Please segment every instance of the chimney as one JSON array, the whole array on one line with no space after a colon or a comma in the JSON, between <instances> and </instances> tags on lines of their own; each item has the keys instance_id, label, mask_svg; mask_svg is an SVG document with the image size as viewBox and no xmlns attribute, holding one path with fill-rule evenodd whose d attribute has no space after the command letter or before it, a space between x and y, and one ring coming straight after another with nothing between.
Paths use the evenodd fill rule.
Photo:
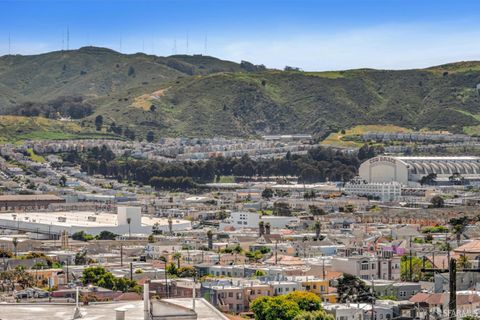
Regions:
<instances>
[{"instance_id":1,"label":"chimney","mask_svg":"<svg viewBox=\"0 0 480 320\"><path fill-rule=\"evenodd\" d=\"M125 320L125 317L126 309L122 308L117 308L119 309L115 309L116 315L115 319L118 320Z\"/></svg>"},{"instance_id":2,"label":"chimney","mask_svg":"<svg viewBox=\"0 0 480 320\"><path fill-rule=\"evenodd\" d=\"M148 320L150 319L150 315L149 311L150 307L149 286L149 281L147 280L144 284L143 296L144 304L144 320ZM118 320L118 318L116 319Z\"/></svg>"}]
</instances>

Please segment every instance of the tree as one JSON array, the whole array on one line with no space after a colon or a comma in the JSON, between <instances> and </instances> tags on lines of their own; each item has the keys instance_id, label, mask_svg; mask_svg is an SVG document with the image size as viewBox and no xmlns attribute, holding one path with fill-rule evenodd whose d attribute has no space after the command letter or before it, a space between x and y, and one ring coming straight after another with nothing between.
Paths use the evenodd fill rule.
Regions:
<instances>
[{"instance_id":1,"label":"tree","mask_svg":"<svg viewBox=\"0 0 480 320\"><path fill-rule=\"evenodd\" d=\"M210 230L207 231L208 246L208 250L212 250L213 248L213 232Z\"/></svg>"},{"instance_id":2,"label":"tree","mask_svg":"<svg viewBox=\"0 0 480 320\"><path fill-rule=\"evenodd\" d=\"M318 220L316 220L315 223L315 239L316 241L320 240L321 236L321 222Z\"/></svg>"},{"instance_id":3,"label":"tree","mask_svg":"<svg viewBox=\"0 0 480 320\"><path fill-rule=\"evenodd\" d=\"M155 242L155 238L153 233L149 235L147 241L148 239L148 243L153 243Z\"/></svg>"},{"instance_id":4,"label":"tree","mask_svg":"<svg viewBox=\"0 0 480 320\"><path fill-rule=\"evenodd\" d=\"M334 316L329 314L326 311L322 310L316 310L318 311L304 312L303 312L294 318L294 320L335 320Z\"/></svg>"},{"instance_id":5,"label":"tree","mask_svg":"<svg viewBox=\"0 0 480 320\"><path fill-rule=\"evenodd\" d=\"M434 185L436 184L437 174L435 173L429 173L428 175L424 176L420 179L420 184L423 185Z\"/></svg>"},{"instance_id":6,"label":"tree","mask_svg":"<svg viewBox=\"0 0 480 320\"><path fill-rule=\"evenodd\" d=\"M271 199L273 197L274 193L272 189L270 188L265 188L262 193L262 198L263 198L267 200Z\"/></svg>"},{"instance_id":7,"label":"tree","mask_svg":"<svg viewBox=\"0 0 480 320\"><path fill-rule=\"evenodd\" d=\"M278 296L274 297L261 297L254 300L251 304L251 310L254 312L256 320L292 320L301 313L301 311L297 303L291 300L289 300L284 296Z\"/></svg>"},{"instance_id":8,"label":"tree","mask_svg":"<svg viewBox=\"0 0 480 320\"><path fill-rule=\"evenodd\" d=\"M180 269L181 265L180 267L182 255L180 252L176 252L174 253L172 258L176 260L177 262L177 268Z\"/></svg>"},{"instance_id":9,"label":"tree","mask_svg":"<svg viewBox=\"0 0 480 320\"><path fill-rule=\"evenodd\" d=\"M5 249L0 249L0 258L11 258L13 257L13 253L12 252Z\"/></svg>"},{"instance_id":10,"label":"tree","mask_svg":"<svg viewBox=\"0 0 480 320\"><path fill-rule=\"evenodd\" d=\"M400 265L401 281L413 281L417 282L419 281L431 279L431 275L427 274L423 274L421 270L423 267L423 261L420 257L410 256L404 255L406 256L402 256ZM431 268L432 264L428 260L424 263L426 268ZM412 270L410 273L410 264L412 266ZM409 277L411 273L411 278Z\"/></svg>"},{"instance_id":11,"label":"tree","mask_svg":"<svg viewBox=\"0 0 480 320\"><path fill-rule=\"evenodd\" d=\"M177 271L177 276L183 278L188 278L195 277L196 275L196 270L194 267L190 266L183 266L185 267L178 268Z\"/></svg>"},{"instance_id":12,"label":"tree","mask_svg":"<svg viewBox=\"0 0 480 320\"><path fill-rule=\"evenodd\" d=\"M23 289L27 288L32 287L35 285L35 280L32 274L28 273L23 266L17 266L14 271L13 273L14 281Z\"/></svg>"},{"instance_id":13,"label":"tree","mask_svg":"<svg viewBox=\"0 0 480 320\"><path fill-rule=\"evenodd\" d=\"M292 300L297 303L300 309L304 311L311 311L320 310L321 308L321 301L318 295L315 294L311 292L296 291L289 293L287 296L288 299Z\"/></svg>"},{"instance_id":14,"label":"tree","mask_svg":"<svg viewBox=\"0 0 480 320\"><path fill-rule=\"evenodd\" d=\"M177 275L177 269L178 269L176 265L174 264L176 263L169 263L166 268L166 272L170 275L175 276Z\"/></svg>"},{"instance_id":15,"label":"tree","mask_svg":"<svg viewBox=\"0 0 480 320\"><path fill-rule=\"evenodd\" d=\"M276 319L287 320L293 320L301 314L307 312L313 312L322 311L321 300L316 294L309 292L296 291L285 295L270 297L260 297L254 300L250 305L251 309L254 313L256 320L272 320ZM332 320L329 317L328 320Z\"/></svg>"},{"instance_id":16,"label":"tree","mask_svg":"<svg viewBox=\"0 0 480 320\"><path fill-rule=\"evenodd\" d=\"M344 303L348 300L348 301L353 302L371 302L371 295L369 290L366 286L364 281L357 277L353 275L349 274L344 274L338 281L337 289L339 302Z\"/></svg>"},{"instance_id":17,"label":"tree","mask_svg":"<svg viewBox=\"0 0 480 320\"><path fill-rule=\"evenodd\" d=\"M60 185L64 187L66 186L67 179L65 175L62 175L60 178Z\"/></svg>"},{"instance_id":18,"label":"tree","mask_svg":"<svg viewBox=\"0 0 480 320\"><path fill-rule=\"evenodd\" d=\"M463 185L465 181L464 177L459 173L458 172L454 172L449 178L449 180L452 184L457 185Z\"/></svg>"},{"instance_id":19,"label":"tree","mask_svg":"<svg viewBox=\"0 0 480 320\"><path fill-rule=\"evenodd\" d=\"M98 240L115 240L118 235L112 232L105 230L103 231L101 231L100 234L95 237Z\"/></svg>"},{"instance_id":20,"label":"tree","mask_svg":"<svg viewBox=\"0 0 480 320\"><path fill-rule=\"evenodd\" d=\"M262 237L265 233L265 226L263 221L260 221L258 225L259 231L259 237Z\"/></svg>"},{"instance_id":21,"label":"tree","mask_svg":"<svg viewBox=\"0 0 480 320\"><path fill-rule=\"evenodd\" d=\"M462 268L467 269L472 267L472 265L467 256L462 254L459 258L458 261L458 268Z\"/></svg>"},{"instance_id":22,"label":"tree","mask_svg":"<svg viewBox=\"0 0 480 320\"><path fill-rule=\"evenodd\" d=\"M103 126L103 117L102 115L98 115L97 117L96 115L95 122L96 130L99 131L100 131L102 126Z\"/></svg>"},{"instance_id":23,"label":"tree","mask_svg":"<svg viewBox=\"0 0 480 320\"><path fill-rule=\"evenodd\" d=\"M265 271L261 270L256 270L254 275L256 276L254 277L263 277L267 275L267 273Z\"/></svg>"},{"instance_id":24,"label":"tree","mask_svg":"<svg viewBox=\"0 0 480 320\"><path fill-rule=\"evenodd\" d=\"M77 253L76 253L74 261L75 265L84 265L88 263L89 261L88 256L87 258L87 253L85 250Z\"/></svg>"},{"instance_id":25,"label":"tree","mask_svg":"<svg viewBox=\"0 0 480 320\"><path fill-rule=\"evenodd\" d=\"M271 225L268 221L265 225L265 233L268 235L272 234L271 233Z\"/></svg>"},{"instance_id":26,"label":"tree","mask_svg":"<svg viewBox=\"0 0 480 320\"><path fill-rule=\"evenodd\" d=\"M152 131L148 131L146 138L147 142L153 142L155 139L154 132Z\"/></svg>"},{"instance_id":27,"label":"tree","mask_svg":"<svg viewBox=\"0 0 480 320\"><path fill-rule=\"evenodd\" d=\"M324 209L319 207L315 205L309 205L309 212L314 216L326 215L326 213Z\"/></svg>"},{"instance_id":28,"label":"tree","mask_svg":"<svg viewBox=\"0 0 480 320\"><path fill-rule=\"evenodd\" d=\"M79 231L71 235L73 240L82 241L86 242L94 239L93 235L87 234L83 231Z\"/></svg>"},{"instance_id":29,"label":"tree","mask_svg":"<svg viewBox=\"0 0 480 320\"><path fill-rule=\"evenodd\" d=\"M12 244L14 248L14 256L17 257L17 253L18 239L17 237L13 237L12 240Z\"/></svg>"},{"instance_id":30,"label":"tree","mask_svg":"<svg viewBox=\"0 0 480 320\"><path fill-rule=\"evenodd\" d=\"M444 200L441 196L437 195L433 197L432 197L431 201L432 207L437 208L443 208L444 206Z\"/></svg>"}]
</instances>

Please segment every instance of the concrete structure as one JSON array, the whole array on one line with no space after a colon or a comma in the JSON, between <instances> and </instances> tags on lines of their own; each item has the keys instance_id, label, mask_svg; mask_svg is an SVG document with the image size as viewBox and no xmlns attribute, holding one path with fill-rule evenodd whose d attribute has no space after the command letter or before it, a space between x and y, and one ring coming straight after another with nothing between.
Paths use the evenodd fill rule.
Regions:
<instances>
[{"instance_id":1,"label":"concrete structure","mask_svg":"<svg viewBox=\"0 0 480 320\"><path fill-rule=\"evenodd\" d=\"M88 234L97 235L102 231L108 231L118 234L151 234L153 227L164 232L169 232L169 224L167 219L153 217L141 216L141 207L118 207L117 214L98 212L39 212L17 213L8 213L0 214L0 228L6 228L55 235L60 235L65 229L70 235L81 230ZM191 222L186 220L172 219L172 230L187 230L191 229Z\"/></svg>"},{"instance_id":2,"label":"concrete structure","mask_svg":"<svg viewBox=\"0 0 480 320\"><path fill-rule=\"evenodd\" d=\"M65 203L65 199L54 195L46 194L40 194L38 195L0 195L0 211L9 211L24 210L47 209L51 203Z\"/></svg>"},{"instance_id":3,"label":"concrete structure","mask_svg":"<svg viewBox=\"0 0 480 320\"><path fill-rule=\"evenodd\" d=\"M395 181L405 185L415 185L425 176L432 173L436 174L438 180L446 180L454 174L458 174L467 180L476 180L480 179L480 157L403 157L377 156L362 163L359 169L359 174L361 178L370 183L374 182L379 183L391 182Z\"/></svg>"},{"instance_id":4,"label":"concrete structure","mask_svg":"<svg viewBox=\"0 0 480 320\"><path fill-rule=\"evenodd\" d=\"M394 201L401 197L402 189L402 185L398 182L394 181L388 182L374 182L370 183L359 177L357 177L345 184L345 193L349 195L365 196L369 197L376 198L383 202Z\"/></svg>"},{"instance_id":5,"label":"concrete structure","mask_svg":"<svg viewBox=\"0 0 480 320\"><path fill-rule=\"evenodd\" d=\"M284 228L290 224L298 223L299 219L297 217L279 216L270 216L266 215L261 217L259 213L253 212L232 212L230 216L226 219L220 222L219 230L224 230L233 228L237 230L240 229L247 229L258 228L260 220L261 222L262 220L265 224L269 222L272 228Z\"/></svg>"},{"instance_id":6,"label":"concrete structure","mask_svg":"<svg viewBox=\"0 0 480 320\"><path fill-rule=\"evenodd\" d=\"M390 259L377 258L358 255L360 256L340 257L332 257L332 270L333 270L354 275L364 280L378 279L393 280L400 280L400 257L393 257Z\"/></svg>"}]
</instances>

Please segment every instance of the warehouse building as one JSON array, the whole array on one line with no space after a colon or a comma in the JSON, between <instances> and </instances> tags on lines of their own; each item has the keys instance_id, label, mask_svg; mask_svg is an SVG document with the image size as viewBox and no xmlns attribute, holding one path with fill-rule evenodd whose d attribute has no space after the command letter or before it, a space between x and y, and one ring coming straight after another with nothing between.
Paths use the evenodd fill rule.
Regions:
<instances>
[{"instance_id":1,"label":"warehouse building","mask_svg":"<svg viewBox=\"0 0 480 320\"><path fill-rule=\"evenodd\" d=\"M86 234L97 235L104 231L109 231L119 235L128 234L151 234L154 228L159 231L168 232L170 228L168 219L141 215L141 207L118 207L117 214L103 212L87 211L45 212L27 212L5 213L0 214L0 228L11 229L30 232L53 235L60 235L65 231L70 235L83 230ZM177 219L171 220L171 227L172 231L191 230L191 222L187 220Z\"/></svg>"},{"instance_id":2,"label":"warehouse building","mask_svg":"<svg viewBox=\"0 0 480 320\"><path fill-rule=\"evenodd\" d=\"M437 183L447 183L451 180L453 176L459 177L468 183L480 180L480 158L468 156L456 157L405 157L377 156L362 163L359 169L359 176L369 183L379 183L398 182L406 186L418 185L422 179L430 174L435 174Z\"/></svg>"},{"instance_id":3,"label":"warehouse building","mask_svg":"<svg viewBox=\"0 0 480 320\"><path fill-rule=\"evenodd\" d=\"M50 204L59 203L65 203L65 199L62 198L55 195L47 194L36 194L34 195L0 195L0 211L30 210L41 209L47 209Z\"/></svg>"}]
</instances>

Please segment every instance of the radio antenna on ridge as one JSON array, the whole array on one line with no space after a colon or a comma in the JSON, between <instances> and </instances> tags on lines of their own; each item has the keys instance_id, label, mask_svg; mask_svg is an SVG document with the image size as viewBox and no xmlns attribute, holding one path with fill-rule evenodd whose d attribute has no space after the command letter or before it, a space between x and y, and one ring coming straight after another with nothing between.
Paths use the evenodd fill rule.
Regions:
<instances>
[{"instance_id":1,"label":"radio antenna on ridge","mask_svg":"<svg viewBox=\"0 0 480 320\"><path fill-rule=\"evenodd\" d=\"M69 43L70 39L69 30L69 26L67 26L67 40L66 38L67 44L67 52L69 49Z\"/></svg>"},{"instance_id":2,"label":"radio antenna on ridge","mask_svg":"<svg viewBox=\"0 0 480 320\"><path fill-rule=\"evenodd\" d=\"M207 55L208 42L208 38L206 33L205 37L204 48L204 54Z\"/></svg>"},{"instance_id":3,"label":"radio antenna on ridge","mask_svg":"<svg viewBox=\"0 0 480 320\"><path fill-rule=\"evenodd\" d=\"M188 56L189 52L189 34L187 30L186 39L186 53Z\"/></svg>"},{"instance_id":4,"label":"radio antenna on ridge","mask_svg":"<svg viewBox=\"0 0 480 320\"><path fill-rule=\"evenodd\" d=\"M8 37L8 54L11 55L11 36L9 32Z\"/></svg>"}]
</instances>

